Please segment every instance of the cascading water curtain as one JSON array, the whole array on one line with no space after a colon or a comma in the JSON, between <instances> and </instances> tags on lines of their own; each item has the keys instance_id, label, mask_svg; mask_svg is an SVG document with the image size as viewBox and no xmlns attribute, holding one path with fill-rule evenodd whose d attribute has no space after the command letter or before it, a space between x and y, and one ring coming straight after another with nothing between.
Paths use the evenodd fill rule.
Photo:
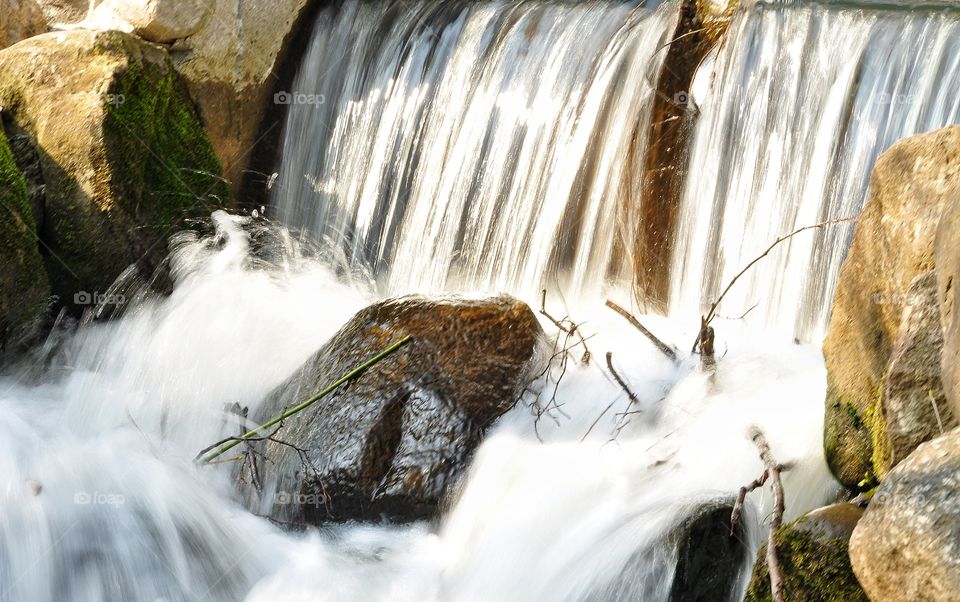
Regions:
<instances>
[{"instance_id":1,"label":"cascading water curtain","mask_svg":"<svg viewBox=\"0 0 960 602\"><path fill-rule=\"evenodd\" d=\"M784 233L833 218L858 215L866 199L870 173L880 153L901 137L942 127L960 120L960 10L941 6L909 7L816 3L758 3L737 16L715 62L712 90L701 103L684 197L672 279L672 311L696 316L740 269ZM737 316L756 305L746 319L754 326L813 341L825 328L840 267L852 235L853 225L841 224L805 233L785 242L741 279L724 301L724 313Z\"/></svg>"},{"instance_id":2,"label":"cascading water curtain","mask_svg":"<svg viewBox=\"0 0 960 602\"><path fill-rule=\"evenodd\" d=\"M676 22L675 5L649 11L635 2L353 2L323 11L291 91L280 167L272 201L284 223L345 249L354 266L371 269L386 293L495 290L534 295L543 284L571 291L595 290L630 259L615 256L619 213L630 197L636 150L645 148L645 126L665 44Z\"/></svg>"}]
</instances>

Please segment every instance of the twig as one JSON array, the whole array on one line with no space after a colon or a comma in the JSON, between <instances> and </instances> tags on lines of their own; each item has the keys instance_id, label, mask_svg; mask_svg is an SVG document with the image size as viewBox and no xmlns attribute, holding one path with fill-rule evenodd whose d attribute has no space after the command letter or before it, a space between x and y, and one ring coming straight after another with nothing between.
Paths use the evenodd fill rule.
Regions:
<instances>
[{"instance_id":1,"label":"twig","mask_svg":"<svg viewBox=\"0 0 960 602\"><path fill-rule=\"evenodd\" d=\"M928 389L928 398L932 405L940 433L942 436L944 433L944 429L943 424L937 404L932 391Z\"/></svg>"},{"instance_id":2,"label":"twig","mask_svg":"<svg viewBox=\"0 0 960 602\"><path fill-rule=\"evenodd\" d=\"M340 378L312 397L265 423L249 431L220 448L216 451L204 457L201 462L208 463L222 454L240 443L253 437L258 433L279 423L287 418L300 412L334 391L341 385L359 376L369 368L393 353L411 340L411 336L406 336Z\"/></svg>"},{"instance_id":3,"label":"twig","mask_svg":"<svg viewBox=\"0 0 960 602\"><path fill-rule=\"evenodd\" d=\"M762 432L757 427L751 427L750 436L759 449L761 459L766 467L766 472L771 481L771 486L774 497L774 506L769 529L766 557L770 579L772 597L775 602L784 602L784 579L777 554L775 537L782 524L782 519L784 511L784 492L781 479L781 471L783 467L774 460L768 443Z\"/></svg>"},{"instance_id":4,"label":"twig","mask_svg":"<svg viewBox=\"0 0 960 602\"><path fill-rule=\"evenodd\" d=\"M626 392L631 403L635 403L637 399L636 393L632 392L625 382L615 369L612 363L612 352L606 352L606 360L608 368L613 377L623 390Z\"/></svg>"},{"instance_id":5,"label":"twig","mask_svg":"<svg viewBox=\"0 0 960 602\"><path fill-rule=\"evenodd\" d=\"M824 221L816 224L806 226L793 231L776 239L763 253L752 260L737 274L732 278L716 300L711 305L707 315L702 317L702 322L709 325L716 313L718 307L726 295L736 282L742 276L754 265L764 258L776 247L783 242L802 232L813 229L817 229L825 226L843 222L852 222L857 221L855 217L849 216ZM696 352L698 346L700 342L700 336L698 335L691 352Z\"/></svg>"},{"instance_id":6,"label":"twig","mask_svg":"<svg viewBox=\"0 0 960 602\"><path fill-rule=\"evenodd\" d=\"M643 334L664 354L676 364L678 360L676 351L658 338L638 321L632 314L622 307L611 300L608 299L605 304L626 319Z\"/></svg>"},{"instance_id":7,"label":"twig","mask_svg":"<svg viewBox=\"0 0 960 602\"><path fill-rule=\"evenodd\" d=\"M586 343L588 337L584 337L579 329L580 325L576 323L567 317L559 320L548 313L545 306L547 290L543 288L542 293L541 306L539 313L544 316L549 320L561 331L571 336L575 335L579 337L579 343L584 347L584 353L581 359L585 365L589 365L592 355Z\"/></svg>"},{"instance_id":8,"label":"twig","mask_svg":"<svg viewBox=\"0 0 960 602\"><path fill-rule=\"evenodd\" d=\"M768 478L768 471L765 470L756 480L746 486L741 487L734 505L730 521L731 534L732 536L739 521L742 512L742 508L747 494L763 486Z\"/></svg>"},{"instance_id":9,"label":"twig","mask_svg":"<svg viewBox=\"0 0 960 602\"><path fill-rule=\"evenodd\" d=\"M584 434L579 441L582 443L590 434L594 428L599 422L602 418L613 406L616 402L615 398L600 414L593 422L588 429Z\"/></svg>"}]
</instances>

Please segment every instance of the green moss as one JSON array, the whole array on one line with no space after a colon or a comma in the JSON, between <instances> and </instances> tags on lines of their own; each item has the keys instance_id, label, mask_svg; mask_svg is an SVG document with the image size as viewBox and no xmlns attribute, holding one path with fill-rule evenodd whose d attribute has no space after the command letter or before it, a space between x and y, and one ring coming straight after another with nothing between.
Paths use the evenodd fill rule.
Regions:
<instances>
[{"instance_id":1,"label":"green moss","mask_svg":"<svg viewBox=\"0 0 960 602\"><path fill-rule=\"evenodd\" d=\"M892 457L886 423L882 409L883 382L875 387L869 399L841 397L828 377L828 381L824 433L824 446L826 459L835 477L850 490L859 492L876 486L889 470Z\"/></svg>"},{"instance_id":2,"label":"green moss","mask_svg":"<svg viewBox=\"0 0 960 602\"><path fill-rule=\"evenodd\" d=\"M792 602L869 602L867 597L853 573L848 554L848 542L842 539L819 539L808 532L796 529L790 524L780 529L776 536L778 558L783 568L785 597ZM766 549L765 544L759 552L745 600L749 602L772 601L769 579L769 573L765 559Z\"/></svg>"},{"instance_id":3,"label":"green moss","mask_svg":"<svg viewBox=\"0 0 960 602\"><path fill-rule=\"evenodd\" d=\"M26 181L15 162L6 138L0 129L0 349L5 348L13 334L33 320L43 312L49 292L47 277L39 251L36 235L36 224L29 205Z\"/></svg>"},{"instance_id":4,"label":"green moss","mask_svg":"<svg viewBox=\"0 0 960 602\"><path fill-rule=\"evenodd\" d=\"M103 98L107 115L104 124L104 138L111 170L111 185L115 199L136 222L165 236L172 230L182 227L185 219L209 213L225 204L228 198L227 186L221 176L221 166L204 131L196 110L169 60L163 65L137 60L137 49L125 38L106 38L122 46L131 58L125 70L119 73Z\"/></svg>"},{"instance_id":5,"label":"green moss","mask_svg":"<svg viewBox=\"0 0 960 602\"><path fill-rule=\"evenodd\" d=\"M883 384L877 388L870 405L867 409L867 424L871 437L871 464L872 474L874 478L871 484L876 485L889 472L892 454L885 418L882 409L882 400Z\"/></svg>"}]
</instances>

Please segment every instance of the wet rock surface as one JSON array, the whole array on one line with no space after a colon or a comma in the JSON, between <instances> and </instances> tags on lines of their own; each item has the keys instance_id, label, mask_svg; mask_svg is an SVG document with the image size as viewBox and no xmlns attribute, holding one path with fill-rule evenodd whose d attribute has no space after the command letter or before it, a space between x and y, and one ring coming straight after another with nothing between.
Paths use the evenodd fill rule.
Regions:
<instances>
[{"instance_id":1,"label":"wet rock surface","mask_svg":"<svg viewBox=\"0 0 960 602\"><path fill-rule=\"evenodd\" d=\"M263 462L264 503L251 484L240 485L249 505L281 521L315 524L329 520L368 519L419 519L433 515L479 443L486 428L518 402L524 388L546 360L542 347L543 332L531 308L508 296L477 300L406 297L381 302L362 310L273 394L256 417L261 423L300 402L401 338L410 334L412 341L353 381L288 421L276 437L305 451L307 464L293 447L269 441L259 449L272 462Z\"/></svg>"},{"instance_id":2,"label":"wet rock surface","mask_svg":"<svg viewBox=\"0 0 960 602\"><path fill-rule=\"evenodd\" d=\"M748 558L748 550L745 541L746 535L741 523L732 533L730 527L732 504L712 508L704 507L701 512L695 514L681 527L682 541L678 554L676 570L669 600L673 602L715 602L721 600L732 600L732 592L736 592L743 568Z\"/></svg>"}]
</instances>

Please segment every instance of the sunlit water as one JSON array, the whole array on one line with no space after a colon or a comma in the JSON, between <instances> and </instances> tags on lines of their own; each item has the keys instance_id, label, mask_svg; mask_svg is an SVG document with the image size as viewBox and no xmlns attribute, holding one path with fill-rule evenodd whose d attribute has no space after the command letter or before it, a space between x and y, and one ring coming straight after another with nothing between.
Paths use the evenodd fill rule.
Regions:
<instances>
[{"instance_id":1,"label":"sunlit water","mask_svg":"<svg viewBox=\"0 0 960 602\"><path fill-rule=\"evenodd\" d=\"M213 235L179 235L170 262L175 286L169 298L137 297L114 322L85 324L75 335L59 336L0 379L0 599L331 600L504 600L667 599L676 563L675 527L705 504L726 503L763 469L746 430L757 425L767 434L777 459L792 466L785 476L788 518L827 502L835 492L822 453L823 364L816 341L849 232L842 229L797 240L731 297L729 315L761 301L755 316L717 320L719 368L711 377L692 357L675 366L601 302L609 295L630 306L615 277L628 260L617 253L622 174L637 164L634 129L649 109L649 79L660 68L657 50L676 18L668 4L653 12L625 3L396 3L346 3L338 13L323 13L305 63L331 72L301 72L296 84L325 97L319 107L291 107L273 215L296 230L217 213ZM593 358L587 365L576 349L565 370L540 383L540 402L557 401L545 416L522 403L494 424L444 515L436 523L405 526L349 525L291 534L240 507L227 467L196 467L193 456L225 433L224 406L235 403L254 408L357 310L382 295L417 291L512 291L538 308L540 286L546 286L550 312L584 322ZM686 354L697 328L700 303L743 262L787 228L859 210L875 155L900 135L952 120L957 95L940 90L954 80L952 20L938 12L762 5L736 19L727 45L698 76L701 110L684 207L671 317L643 316L645 324ZM746 545L755 552L771 502L760 490L748 498ZM631 405L603 361L607 351L639 401ZM908 92L909 108L878 108L876 95ZM841 37L851 52L839 54L829 43ZM116 289L134 298L135 282ZM814 343L793 344L794 330Z\"/></svg>"}]
</instances>

